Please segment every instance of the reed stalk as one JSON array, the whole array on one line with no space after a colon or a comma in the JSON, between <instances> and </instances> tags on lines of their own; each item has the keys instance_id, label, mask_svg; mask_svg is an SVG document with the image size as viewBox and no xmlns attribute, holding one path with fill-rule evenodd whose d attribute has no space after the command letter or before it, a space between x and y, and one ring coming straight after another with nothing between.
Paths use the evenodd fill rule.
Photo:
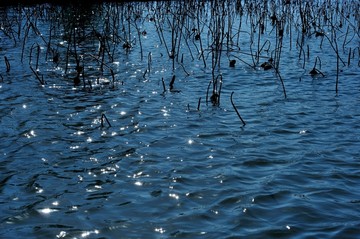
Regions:
<instances>
[{"instance_id":1,"label":"reed stalk","mask_svg":"<svg viewBox=\"0 0 360 239\"><path fill-rule=\"evenodd\" d=\"M39 77L38 72L33 69L31 65L30 64L30 68L31 70L34 74L36 78L39 82L41 85L45 85L45 82L42 75L41 79L40 76Z\"/></svg>"},{"instance_id":2,"label":"reed stalk","mask_svg":"<svg viewBox=\"0 0 360 239\"><path fill-rule=\"evenodd\" d=\"M234 92L232 92L231 94L230 101L231 99L231 103L238 117L241 121L244 127L246 124L246 123L241 116L235 105L233 101L233 96Z\"/></svg>"},{"instance_id":3,"label":"reed stalk","mask_svg":"<svg viewBox=\"0 0 360 239\"><path fill-rule=\"evenodd\" d=\"M105 114L103 113L101 117L101 128L105 127L104 126L104 118L107 123L109 127L113 127L112 126L109 121Z\"/></svg>"},{"instance_id":4,"label":"reed stalk","mask_svg":"<svg viewBox=\"0 0 360 239\"><path fill-rule=\"evenodd\" d=\"M4 55L4 59L6 67L6 71L7 73L10 72L11 66L9 61L7 57L5 56Z\"/></svg>"},{"instance_id":5,"label":"reed stalk","mask_svg":"<svg viewBox=\"0 0 360 239\"><path fill-rule=\"evenodd\" d=\"M166 92L166 88L164 79L162 78L163 94L164 93Z\"/></svg>"}]
</instances>

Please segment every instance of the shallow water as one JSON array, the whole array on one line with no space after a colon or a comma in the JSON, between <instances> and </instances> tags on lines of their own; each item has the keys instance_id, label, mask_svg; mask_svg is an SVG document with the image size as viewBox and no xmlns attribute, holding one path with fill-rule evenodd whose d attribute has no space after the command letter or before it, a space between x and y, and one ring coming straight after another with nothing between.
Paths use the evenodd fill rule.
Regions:
<instances>
[{"instance_id":1,"label":"shallow water","mask_svg":"<svg viewBox=\"0 0 360 239\"><path fill-rule=\"evenodd\" d=\"M191 58L200 47L199 42L183 37L179 50L184 58L183 63L175 62L175 70L150 16L156 3L134 3L134 9L144 10L138 26L148 32L141 36L143 59L134 23L130 25L133 48L128 51L122 47L123 42L114 45L114 63L107 58L103 74L99 69L99 61L94 59L99 42L91 33L94 26L103 29L103 16L110 11L126 15L127 5L103 4L100 8L96 5L77 13L84 17L82 29L87 37L76 46L85 70L86 85L74 86L73 79L76 75L73 48L69 61L69 69L65 74L67 49L65 19L46 21L33 15L32 22L38 19L37 27L48 42L51 25L60 23L52 33L51 48L59 50L61 59L58 65L51 61L51 53L46 60L47 46L42 38L31 30L25 44L23 61L21 62L23 35L15 40L1 32L0 55L9 59L11 69L7 73L5 64L1 65L0 98L0 151L1 155L0 172L1 238L346 238L358 238L360 222L360 153L360 81L359 54L353 56L350 65L341 66L339 77L339 92L335 93L336 71L336 55L326 39L320 49L321 39L312 36L305 39L311 51L304 68L296 42L298 32L294 28L292 38L286 33L279 67L286 89L286 98L279 78L274 70L264 71L258 64L252 69L252 57L240 52L249 52L248 15L240 16L234 13L234 23L244 19L240 43L242 50L229 53L245 61L237 61L235 68L228 67L228 57L223 53L220 69L215 72L222 75L223 82L219 105L214 106L206 100L207 87L211 78L211 53L205 68L202 58ZM28 67L35 64L35 47L30 64L30 49L38 44L41 48L38 70L47 82L43 87ZM358 34L350 27L353 37L340 53L346 64L348 51L360 46ZM313 66L317 55L321 60L321 71L326 75L313 77L308 74ZM171 14L160 15L164 20L164 38L171 45L171 31L167 28ZM2 11L3 16L21 16L34 8L28 7L19 15L13 7ZM264 38L275 44L274 32L269 21ZM247 125L243 126L232 106L230 98L232 91L234 102ZM204 19L204 46L212 43L205 30L210 26ZM175 91L169 91L169 81L176 74ZM343 28L342 33L357 20L352 16ZM57 12L73 12L72 8L56 7ZM175 13L180 6L173 2L168 11ZM22 35L26 31L28 22L22 18ZM113 83L109 67L116 73ZM102 113L106 116L111 126L105 120L101 122ZM345 35L340 35L337 42L343 42ZM193 18L188 18L186 24L192 25ZM167 91L163 92L162 77ZM264 60L271 56L263 52ZM204 12L212 8L206 4Z\"/></svg>"}]
</instances>

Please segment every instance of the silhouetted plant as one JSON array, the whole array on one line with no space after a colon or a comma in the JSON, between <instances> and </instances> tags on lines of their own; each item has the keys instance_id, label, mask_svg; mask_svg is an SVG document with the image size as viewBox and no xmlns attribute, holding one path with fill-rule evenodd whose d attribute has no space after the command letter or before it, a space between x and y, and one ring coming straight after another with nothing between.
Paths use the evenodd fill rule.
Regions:
<instances>
[{"instance_id":1,"label":"silhouetted plant","mask_svg":"<svg viewBox=\"0 0 360 239\"><path fill-rule=\"evenodd\" d=\"M109 127L112 127L108 119L105 114L102 114L101 119L101 128L104 127L104 119L106 121Z\"/></svg>"},{"instance_id":2,"label":"silhouetted plant","mask_svg":"<svg viewBox=\"0 0 360 239\"><path fill-rule=\"evenodd\" d=\"M242 118L235 105L233 101L233 96L234 92L232 92L230 97L231 103L234 109L237 114L237 115L241 121L244 127L246 124L246 123Z\"/></svg>"}]
</instances>

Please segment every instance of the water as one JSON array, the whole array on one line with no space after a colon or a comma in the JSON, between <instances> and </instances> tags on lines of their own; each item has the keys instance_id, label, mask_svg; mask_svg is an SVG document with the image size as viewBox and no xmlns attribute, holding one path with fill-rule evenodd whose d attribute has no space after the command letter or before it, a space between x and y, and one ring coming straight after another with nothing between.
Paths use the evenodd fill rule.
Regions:
<instances>
[{"instance_id":1,"label":"water","mask_svg":"<svg viewBox=\"0 0 360 239\"><path fill-rule=\"evenodd\" d=\"M304 49L309 44L310 58L299 58L299 49L296 45L298 31L294 28L291 39L289 31L285 34L279 69L285 85L286 95L285 99L280 79L274 70L265 71L258 65L272 55L263 51L261 61L253 69L249 48L249 15L240 16L233 11L233 29L238 29L238 21L243 18L240 42L241 50L234 50L221 56L220 70L215 70L215 76L221 73L223 81L219 106L206 103L207 88L212 76L211 36L206 33L211 27L210 4L204 4L203 13L209 20L203 20L202 43L207 50L206 66L197 52L201 44L190 36L186 39L186 29L182 28L178 63L169 58L151 15L164 19L162 27L167 46L171 46L171 29L166 27L173 19L171 14L181 10L179 3L132 3L133 10L126 5L93 5L74 13L76 21L67 18L75 10L70 7L56 7L50 12L47 5L2 10L2 30L9 21L15 33L17 19L22 19L20 38L5 35L11 30L1 31L0 55L9 59L11 69L7 73L5 64L1 64L0 101L1 138L0 185L0 238L358 238L360 222L360 194L358 187L360 180L360 125L360 107L359 54L355 52L350 65L341 65L338 93L335 92L336 74L336 55L329 42L315 37L307 37ZM108 46L113 52L114 62L106 53L104 71L100 72L99 41L93 33L94 28L101 33L105 28L106 14L113 11L122 17L139 9L143 10L137 26L129 19L132 48L128 50L123 48L124 41ZM73 79L77 75L74 48L67 52L69 24L78 24L76 34L86 34L85 39L79 40L76 51L84 68L85 85L74 86ZM339 53L346 63L349 50L359 47L359 32L350 27L359 23L353 14L338 33L338 42L344 42L346 29L353 38ZM46 84L42 87L29 66L36 66L36 45L41 47L39 58L39 75L44 77ZM270 40L272 44L270 52L274 49L276 36L269 21L261 41ZM21 63L22 45L29 22L35 22L41 36L30 28ZM317 66L326 76L310 76L309 72L313 67L317 55L321 60L321 67ZM61 55L59 64L53 63L51 51L46 57L47 42ZM247 125L242 125L229 100L233 91L233 101ZM143 60L136 27L148 33L140 36L143 52ZM186 26L197 25L197 18L185 18ZM120 38L124 40L129 30L118 27ZM238 58L235 68L228 67L228 59ZM172 75L176 75L173 92L168 90ZM102 113L106 116L111 126L105 121L101 122ZM69 69L65 73L67 53L69 59ZM115 23L127 27L127 20ZM113 83L110 68L114 70L115 78ZM352 10L350 6L344 6L344 12ZM167 89L163 93L162 77ZM294 14L293 24L300 19ZM53 26L52 35L49 41L49 31ZM33 9L44 14L35 15ZM32 58L30 64L30 53L33 46ZM334 19L343 19L335 14Z\"/></svg>"}]
</instances>

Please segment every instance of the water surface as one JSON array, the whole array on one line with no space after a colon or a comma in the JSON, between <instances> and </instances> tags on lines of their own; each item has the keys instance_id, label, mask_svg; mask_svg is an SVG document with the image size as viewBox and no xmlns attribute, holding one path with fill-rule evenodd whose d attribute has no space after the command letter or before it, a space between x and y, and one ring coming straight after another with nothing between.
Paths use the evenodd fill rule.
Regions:
<instances>
[{"instance_id":1,"label":"water surface","mask_svg":"<svg viewBox=\"0 0 360 239\"><path fill-rule=\"evenodd\" d=\"M7 58L11 67L7 72L6 64L1 63L0 100L1 141L0 180L0 237L5 238L357 238L360 224L360 160L360 107L360 86L358 13L353 11L359 3L336 4L323 8L320 1L307 6L301 3L265 5L252 1L241 2L241 7L230 0L215 9L227 12L221 18L214 9L215 0L202 4L181 4L177 2L159 2L91 5L86 8L44 5L1 9L0 55ZM271 22L272 11L284 20L285 27L278 68L264 71L260 65L278 52L278 25ZM220 101L213 105L210 101L212 85L207 97L209 81L222 78ZM305 18L314 20L318 24L302 35L299 8L309 10ZM270 43L269 51L261 50L259 61L255 57L258 47L258 28L264 19L264 34L260 35L259 46ZM80 84L74 86L77 62L84 68L80 76ZM338 53L342 61L338 69L333 34L337 34ZM234 103L246 124L242 124L230 101L232 91ZM331 14L336 27L331 28L323 18ZM47 82L42 86L29 66L38 70L38 75ZM317 69L325 75L309 75L316 61ZM225 33L220 50L216 31ZM169 51L173 43L176 56L173 60ZM56 51L60 55L59 63L53 62ZM231 59L237 59L235 67L228 67ZM324 32L326 36L315 37L315 31ZM176 78L172 90L169 85L174 74ZM219 65L213 62L221 51ZM201 42L194 37L198 31L201 35ZM284 82L286 92L285 96L279 73ZM265 12L263 20L256 11ZM336 93L336 75L340 81ZM229 35L233 43L227 43ZM314 14L323 11L325 15Z\"/></svg>"}]
</instances>

